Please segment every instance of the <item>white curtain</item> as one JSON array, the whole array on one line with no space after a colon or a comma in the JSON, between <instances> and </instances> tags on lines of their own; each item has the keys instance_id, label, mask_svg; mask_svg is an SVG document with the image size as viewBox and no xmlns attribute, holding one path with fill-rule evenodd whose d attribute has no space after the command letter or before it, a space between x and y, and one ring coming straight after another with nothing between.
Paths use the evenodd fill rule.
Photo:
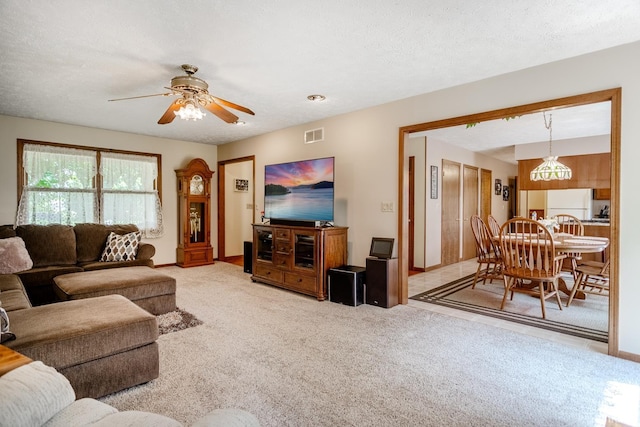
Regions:
<instances>
[{"instance_id":1,"label":"white curtain","mask_svg":"<svg viewBox=\"0 0 640 427\"><path fill-rule=\"evenodd\" d=\"M97 198L93 180L96 174L97 165L95 152L91 151L63 147L32 144L25 144L23 150L23 164L26 175L16 218L17 225L26 224L46 224L55 223L72 225L77 223L90 222L97 222L98 216Z\"/></svg>"},{"instance_id":2,"label":"white curtain","mask_svg":"<svg viewBox=\"0 0 640 427\"><path fill-rule=\"evenodd\" d=\"M102 223L110 224L134 223L141 231L145 238L162 237L163 231L162 210L158 193L154 185L158 175L158 165L156 156L149 156L102 152L99 172L102 177L102 190L101 213Z\"/></svg>"}]
</instances>

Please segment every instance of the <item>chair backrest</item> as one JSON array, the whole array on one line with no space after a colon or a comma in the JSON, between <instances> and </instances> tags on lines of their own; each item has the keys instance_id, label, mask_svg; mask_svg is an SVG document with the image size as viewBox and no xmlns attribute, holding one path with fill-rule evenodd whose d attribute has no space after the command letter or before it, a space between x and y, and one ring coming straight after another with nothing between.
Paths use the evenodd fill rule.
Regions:
<instances>
[{"instance_id":1,"label":"chair backrest","mask_svg":"<svg viewBox=\"0 0 640 427\"><path fill-rule=\"evenodd\" d=\"M576 217L572 215L568 214L559 214L555 216L555 217L560 227L560 232L567 233L580 236L584 235L584 227L581 221Z\"/></svg>"},{"instance_id":2,"label":"chair backrest","mask_svg":"<svg viewBox=\"0 0 640 427\"><path fill-rule=\"evenodd\" d=\"M488 226L490 230L492 235L497 236L499 235L501 226L500 225L496 218L491 215L488 215Z\"/></svg>"},{"instance_id":3,"label":"chair backrest","mask_svg":"<svg viewBox=\"0 0 640 427\"><path fill-rule=\"evenodd\" d=\"M547 228L537 221L526 218L516 218L506 221L501 228L499 238L504 268L504 274L517 277L534 279L547 278L552 278L559 275L563 257L558 257L555 250L555 245L551 234Z\"/></svg>"},{"instance_id":4,"label":"chair backrest","mask_svg":"<svg viewBox=\"0 0 640 427\"><path fill-rule=\"evenodd\" d=\"M489 260L493 254L498 255L500 250L497 250L492 239L492 235L487 226L479 215L472 215L470 221L472 230L476 243L476 254L479 261Z\"/></svg>"}]
</instances>

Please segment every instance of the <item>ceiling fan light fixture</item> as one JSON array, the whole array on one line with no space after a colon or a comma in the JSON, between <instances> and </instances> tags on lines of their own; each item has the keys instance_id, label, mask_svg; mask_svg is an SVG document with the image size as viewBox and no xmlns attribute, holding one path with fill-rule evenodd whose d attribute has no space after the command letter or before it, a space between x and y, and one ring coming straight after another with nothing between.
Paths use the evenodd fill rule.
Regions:
<instances>
[{"instance_id":1,"label":"ceiling fan light fixture","mask_svg":"<svg viewBox=\"0 0 640 427\"><path fill-rule=\"evenodd\" d=\"M234 123L235 125L239 126L243 126L247 123L244 121L240 120L236 120Z\"/></svg>"},{"instance_id":2,"label":"ceiling fan light fixture","mask_svg":"<svg viewBox=\"0 0 640 427\"><path fill-rule=\"evenodd\" d=\"M174 113L178 116L184 120L193 120L191 121L201 120L206 114L192 103L188 101L185 105L181 106L179 110Z\"/></svg>"},{"instance_id":3,"label":"ceiling fan light fixture","mask_svg":"<svg viewBox=\"0 0 640 427\"><path fill-rule=\"evenodd\" d=\"M549 156L543 158L543 163L538 166L530 172L530 181L541 181L560 180L571 179L572 175L571 169L557 160L559 156L552 156L552 114L547 125L546 116L543 110L543 115L545 123L545 127L549 130Z\"/></svg>"}]
</instances>

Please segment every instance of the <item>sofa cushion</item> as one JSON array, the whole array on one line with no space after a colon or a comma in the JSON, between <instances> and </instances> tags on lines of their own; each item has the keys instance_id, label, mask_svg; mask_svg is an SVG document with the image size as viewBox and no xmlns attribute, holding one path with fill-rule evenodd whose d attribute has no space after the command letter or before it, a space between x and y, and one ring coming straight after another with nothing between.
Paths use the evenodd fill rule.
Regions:
<instances>
[{"instance_id":1,"label":"sofa cushion","mask_svg":"<svg viewBox=\"0 0 640 427\"><path fill-rule=\"evenodd\" d=\"M124 261L104 262L98 261L79 264L79 266L85 271L103 270L108 269L125 267L140 266L144 266L148 267L153 268L154 266L153 260L149 259L135 259L130 261ZM138 255L141 254L139 250ZM152 246L150 245L143 245L146 246Z\"/></svg>"},{"instance_id":2,"label":"sofa cushion","mask_svg":"<svg viewBox=\"0 0 640 427\"><path fill-rule=\"evenodd\" d=\"M74 226L74 230L76 237L76 242L77 262L82 263L98 261L101 257L101 255L104 250L107 238L111 232L121 235L133 232L138 231L137 225L131 224L106 225L93 223L81 223Z\"/></svg>"},{"instance_id":3,"label":"sofa cushion","mask_svg":"<svg viewBox=\"0 0 640 427\"><path fill-rule=\"evenodd\" d=\"M0 275L0 304L7 312L17 310L25 309L32 307L23 286L18 276L11 274L8 275Z\"/></svg>"},{"instance_id":4,"label":"sofa cushion","mask_svg":"<svg viewBox=\"0 0 640 427\"><path fill-rule=\"evenodd\" d=\"M9 312L9 317L16 340L4 344L34 360L40 360L58 370L120 353L155 342L158 336L157 318L120 295L109 295L99 297L63 302L35 307L30 309Z\"/></svg>"},{"instance_id":5,"label":"sofa cushion","mask_svg":"<svg viewBox=\"0 0 640 427\"><path fill-rule=\"evenodd\" d=\"M107 238L106 244L100 260L104 262L123 261L132 260L136 258L137 251L141 238L141 232L138 231L125 234L126 235L119 235L112 231Z\"/></svg>"},{"instance_id":6,"label":"sofa cushion","mask_svg":"<svg viewBox=\"0 0 640 427\"><path fill-rule=\"evenodd\" d=\"M1 225L0 228L0 239L8 238L12 237L16 237L16 233L13 225Z\"/></svg>"},{"instance_id":7,"label":"sofa cushion","mask_svg":"<svg viewBox=\"0 0 640 427\"><path fill-rule=\"evenodd\" d=\"M33 267L33 263L26 248L24 241L19 237L8 238L0 239L0 274L9 274L21 271L27 270Z\"/></svg>"},{"instance_id":8,"label":"sofa cushion","mask_svg":"<svg viewBox=\"0 0 640 427\"><path fill-rule=\"evenodd\" d=\"M155 269L141 266L136 266L107 271L102 270L88 271L59 276L54 279L55 284L54 289L61 300L68 300L81 299L113 294L120 294L132 301L163 295L176 294L176 279Z\"/></svg>"},{"instance_id":9,"label":"sofa cushion","mask_svg":"<svg viewBox=\"0 0 640 427\"><path fill-rule=\"evenodd\" d=\"M30 288L39 287L46 287L53 286L53 278L59 275L83 271L82 267L74 266L47 266L45 267L35 267L29 270L16 273L24 285L28 292Z\"/></svg>"},{"instance_id":10,"label":"sofa cushion","mask_svg":"<svg viewBox=\"0 0 640 427\"><path fill-rule=\"evenodd\" d=\"M42 225L31 225L21 225L16 228L16 234L24 240L28 252L33 262L33 267L39 267L55 265L62 266L76 265L76 238L72 226L56 224Z\"/></svg>"}]
</instances>

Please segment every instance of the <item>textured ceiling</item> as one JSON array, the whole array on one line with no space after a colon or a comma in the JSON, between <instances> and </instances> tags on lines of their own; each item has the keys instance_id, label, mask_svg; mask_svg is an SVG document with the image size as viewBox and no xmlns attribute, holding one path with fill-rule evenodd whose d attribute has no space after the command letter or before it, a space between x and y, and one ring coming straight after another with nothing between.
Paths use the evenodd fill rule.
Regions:
<instances>
[{"instance_id":1,"label":"textured ceiling","mask_svg":"<svg viewBox=\"0 0 640 427\"><path fill-rule=\"evenodd\" d=\"M477 3L466 0L371 0L213 1L141 0L137 1L1 0L0 5L0 114L212 144L219 144L557 60L640 40L640 2L636 0L551 0L532 2L528 0L489 0ZM183 62L199 66L197 76L209 83L209 93L252 109L257 115L236 114L248 124L241 126L230 125L210 114L197 123L176 119L169 125L156 124L173 98L155 97L109 103L107 99L162 93L172 77L182 74ZM310 103L305 97L318 92L328 97L323 103Z\"/></svg>"}]
</instances>

